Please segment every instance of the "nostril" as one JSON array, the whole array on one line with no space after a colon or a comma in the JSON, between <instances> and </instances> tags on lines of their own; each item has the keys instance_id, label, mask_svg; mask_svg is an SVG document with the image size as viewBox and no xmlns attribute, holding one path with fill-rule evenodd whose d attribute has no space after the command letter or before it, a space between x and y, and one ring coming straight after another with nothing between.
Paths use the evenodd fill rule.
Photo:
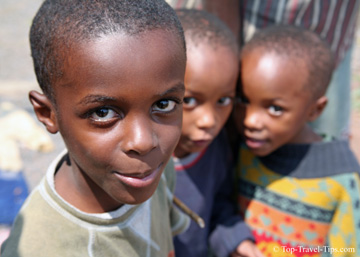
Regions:
<instances>
[{"instance_id":1,"label":"nostril","mask_svg":"<svg viewBox=\"0 0 360 257\"><path fill-rule=\"evenodd\" d=\"M158 146L159 141L158 137L151 120L148 119L147 114L134 113L133 115L128 115L127 119L123 121L123 132L124 136L121 143L123 152L128 154L145 155L150 152Z\"/></svg>"},{"instance_id":2,"label":"nostril","mask_svg":"<svg viewBox=\"0 0 360 257\"><path fill-rule=\"evenodd\" d=\"M148 153L157 147L156 146L155 141L151 139L144 139L143 137L143 140L139 140L133 141L128 142L125 149L128 154L146 155Z\"/></svg>"},{"instance_id":3,"label":"nostril","mask_svg":"<svg viewBox=\"0 0 360 257\"><path fill-rule=\"evenodd\" d=\"M142 149L138 148L134 148L127 151L127 154L130 155L134 155L143 156L149 153L154 149L155 149L155 147L147 150L146 151L143 147Z\"/></svg>"},{"instance_id":4,"label":"nostril","mask_svg":"<svg viewBox=\"0 0 360 257\"><path fill-rule=\"evenodd\" d=\"M143 128L141 129L138 128L129 133L124 143L124 151L128 154L145 155L147 154L157 147L158 143L158 139L157 138L153 133L153 132Z\"/></svg>"}]
</instances>

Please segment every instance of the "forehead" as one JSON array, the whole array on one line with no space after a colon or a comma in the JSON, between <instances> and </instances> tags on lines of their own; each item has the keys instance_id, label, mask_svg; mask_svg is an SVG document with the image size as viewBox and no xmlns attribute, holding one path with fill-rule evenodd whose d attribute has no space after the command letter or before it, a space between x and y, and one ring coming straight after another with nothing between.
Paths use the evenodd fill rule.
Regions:
<instances>
[{"instance_id":1,"label":"forehead","mask_svg":"<svg viewBox=\"0 0 360 257\"><path fill-rule=\"evenodd\" d=\"M177 72L185 69L186 56L185 51L181 45L181 40L175 35L169 32L162 30L155 30L141 33L137 35L131 35L119 33L115 34L107 35L91 40L73 44L66 54L64 63L63 76L55 85L55 91L62 90L63 86L72 86L84 84L90 79L94 81L98 80L100 85L105 82L107 78L114 80L114 75L123 81L125 78L134 79L142 78L145 76L150 76L149 72L155 72L160 77L171 77L171 71ZM165 72L164 66L169 65L169 63L176 63L176 67L169 69Z\"/></svg>"},{"instance_id":2,"label":"forehead","mask_svg":"<svg viewBox=\"0 0 360 257\"><path fill-rule=\"evenodd\" d=\"M304 90L308 77L308 70L306 62L304 59L284 54L280 54L274 51L270 51L262 49L255 49L257 50L252 50L243 54L241 58L241 72L243 80L253 83L252 87L257 85L263 87L262 89L269 92L274 91L282 92L283 90L292 91L297 91Z\"/></svg>"},{"instance_id":3,"label":"forehead","mask_svg":"<svg viewBox=\"0 0 360 257\"><path fill-rule=\"evenodd\" d=\"M186 89L199 90L199 87L205 90L213 85L217 89L224 91L234 90L235 85L234 81L238 75L239 63L238 56L234 53L230 47L222 46L215 48L205 43L204 43L188 48L186 74L186 78L190 78L186 85Z\"/></svg>"},{"instance_id":4,"label":"forehead","mask_svg":"<svg viewBox=\"0 0 360 257\"><path fill-rule=\"evenodd\" d=\"M238 71L239 60L238 57L230 47L220 45L215 48L205 42L194 46L190 46L187 50L187 65L193 69L201 72L210 74L212 72L210 68L214 68L216 73L220 73L222 72L216 69L220 68L224 71L230 70L237 73Z\"/></svg>"}]
</instances>

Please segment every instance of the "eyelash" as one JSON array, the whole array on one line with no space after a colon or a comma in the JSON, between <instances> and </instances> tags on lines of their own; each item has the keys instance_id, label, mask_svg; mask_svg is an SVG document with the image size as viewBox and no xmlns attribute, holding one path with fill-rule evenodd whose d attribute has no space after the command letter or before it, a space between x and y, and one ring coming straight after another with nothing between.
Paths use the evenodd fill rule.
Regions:
<instances>
[{"instance_id":1,"label":"eyelash","mask_svg":"<svg viewBox=\"0 0 360 257\"><path fill-rule=\"evenodd\" d=\"M94 108L90 110L86 113L85 114L83 118L89 119L91 122L92 123L97 125L95 126L104 127L108 126L110 125L117 120L123 118L121 114L112 107L106 106L102 106L100 107ZM107 112L104 117L95 117L96 114L97 116L97 112L103 111L105 110ZM109 113L113 113L113 117L109 118L106 118L109 114ZM105 117L105 119L103 120L100 119L104 118Z\"/></svg>"},{"instance_id":2,"label":"eyelash","mask_svg":"<svg viewBox=\"0 0 360 257\"><path fill-rule=\"evenodd\" d=\"M233 97L225 96L227 97L222 97L222 98L218 100L218 104L220 104L222 106L227 106L233 103ZM228 101L227 103L225 102L227 99ZM222 101L224 102L221 102Z\"/></svg>"},{"instance_id":3,"label":"eyelash","mask_svg":"<svg viewBox=\"0 0 360 257\"><path fill-rule=\"evenodd\" d=\"M277 117L282 115L284 111L285 110L281 107L276 105L271 105L268 109L270 114Z\"/></svg>"},{"instance_id":4,"label":"eyelash","mask_svg":"<svg viewBox=\"0 0 360 257\"><path fill-rule=\"evenodd\" d=\"M189 108L192 108L196 106L197 104L197 100L193 97L184 97L184 105ZM192 100L192 103L189 102Z\"/></svg>"},{"instance_id":5,"label":"eyelash","mask_svg":"<svg viewBox=\"0 0 360 257\"><path fill-rule=\"evenodd\" d=\"M184 105L188 108L193 108L198 105L198 100L194 97L184 97ZM218 105L223 106L227 106L231 104L234 100L233 100L234 98L229 96L225 96L225 97L220 98L217 102ZM220 102L224 100L228 100L228 103ZM190 100L193 100L191 104L190 101Z\"/></svg>"},{"instance_id":6,"label":"eyelash","mask_svg":"<svg viewBox=\"0 0 360 257\"><path fill-rule=\"evenodd\" d=\"M122 114L118 111L113 108L115 107L106 106L102 106L100 107L94 108L90 110L86 113L84 114L83 118L89 119L90 121L98 126L105 127L112 124L114 122L119 119L123 119L124 118ZM167 99L162 99L156 102L152 105L152 111L158 114L165 114L163 115L169 114L173 112L177 109L177 105L182 104L182 100L181 100L177 98L165 98ZM172 101L174 103L172 109L168 111L162 111L161 109L157 110L155 110L156 105L162 102L167 100L167 104L171 104ZM99 116L97 112L103 111L106 110L106 113L104 117L100 117ZM107 118L106 117L110 114L108 113L113 113L113 117ZM98 117L95 117L96 114ZM104 120L100 119L104 118Z\"/></svg>"},{"instance_id":7,"label":"eyelash","mask_svg":"<svg viewBox=\"0 0 360 257\"><path fill-rule=\"evenodd\" d=\"M153 104L152 110L159 114L169 114L176 110L178 105L182 104L184 102L181 99L177 98L164 98L166 99L162 99L158 101ZM154 110L154 107L159 103L163 101L167 101L169 105L171 101L174 105L172 109L168 111Z\"/></svg>"}]
</instances>

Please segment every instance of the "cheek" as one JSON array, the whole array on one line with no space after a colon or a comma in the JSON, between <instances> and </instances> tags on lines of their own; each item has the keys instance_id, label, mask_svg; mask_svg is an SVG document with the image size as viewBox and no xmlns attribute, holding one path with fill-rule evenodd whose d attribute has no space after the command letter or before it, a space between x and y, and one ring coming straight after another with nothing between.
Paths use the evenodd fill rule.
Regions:
<instances>
[{"instance_id":1,"label":"cheek","mask_svg":"<svg viewBox=\"0 0 360 257\"><path fill-rule=\"evenodd\" d=\"M295 134L297 130L297 126L295 121L287 120L282 122L276 121L268 122L267 125L268 130L270 130L274 140L276 140L280 145L287 142Z\"/></svg>"},{"instance_id":2,"label":"cheek","mask_svg":"<svg viewBox=\"0 0 360 257\"><path fill-rule=\"evenodd\" d=\"M230 115L232 110L233 110L233 106L231 105L230 105L226 107L221 110L218 115L219 119L219 123L223 125L221 127L223 126L228 119Z\"/></svg>"},{"instance_id":3,"label":"cheek","mask_svg":"<svg viewBox=\"0 0 360 257\"><path fill-rule=\"evenodd\" d=\"M221 130L224 126L230 115L231 114L232 106L225 106L227 107L222 107L216 111L215 118L216 116L216 123L214 129L212 133L215 137L219 134Z\"/></svg>"},{"instance_id":4,"label":"cheek","mask_svg":"<svg viewBox=\"0 0 360 257\"><path fill-rule=\"evenodd\" d=\"M195 112L193 111L189 111L185 110L183 111L182 126L182 132L180 132L184 135L189 135L191 131L191 127L193 127L195 123L196 119Z\"/></svg>"},{"instance_id":5,"label":"cheek","mask_svg":"<svg viewBox=\"0 0 360 257\"><path fill-rule=\"evenodd\" d=\"M164 127L162 127L159 133L158 132L159 138L160 149L162 149L162 153L163 152L170 156L175 149L176 146L180 138L181 134L181 122L178 126Z\"/></svg>"},{"instance_id":6,"label":"cheek","mask_svg":"<svg viewBox=\"0 0 360 257\"><path fill-rule=\"evenodd\" d=\"M65 143L68 149L72 154L74 159L86 166L93 166L99 168L105 166L104 163L111 163L113 159L117 159L113 156L117 156L117 146L118 140L116 140L117 136L112 133L96 133L78 129L74 128L70 131L74 132L70 134L65 133L64 138Z\"/></svg>"}]
</instances>

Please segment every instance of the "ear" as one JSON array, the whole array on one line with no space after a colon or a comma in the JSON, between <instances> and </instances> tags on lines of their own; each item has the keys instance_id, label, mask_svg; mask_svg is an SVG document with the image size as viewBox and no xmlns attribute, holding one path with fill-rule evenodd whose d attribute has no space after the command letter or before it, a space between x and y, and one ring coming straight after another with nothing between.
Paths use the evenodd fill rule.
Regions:
<instances>
[{"instance_id":1,"label":"ear","mask_svg":"<svg viewBox=\"0 0 360 257\"><path fill-rule=\"evenodd\" d=\"M55 108L51 102L45 95L35 91L31 91L29 94L29 99L31 103L32 104L36 115L39 121L44 124L48 132L54 134L58 132L58 128L56 118Z\"/></svg>"},{"instance_id":2,"label":"ear","mask_svg":"<svg viewBox=\"0 0 360 257\"><path fill-rule=\"evenodd\" d=\"M308 120L310 122L314 121L320 116L327 104L328 100L326 96L321 96L321 97L317 99L311 110L309 115Z\"/></svg>"}]
</instances>

